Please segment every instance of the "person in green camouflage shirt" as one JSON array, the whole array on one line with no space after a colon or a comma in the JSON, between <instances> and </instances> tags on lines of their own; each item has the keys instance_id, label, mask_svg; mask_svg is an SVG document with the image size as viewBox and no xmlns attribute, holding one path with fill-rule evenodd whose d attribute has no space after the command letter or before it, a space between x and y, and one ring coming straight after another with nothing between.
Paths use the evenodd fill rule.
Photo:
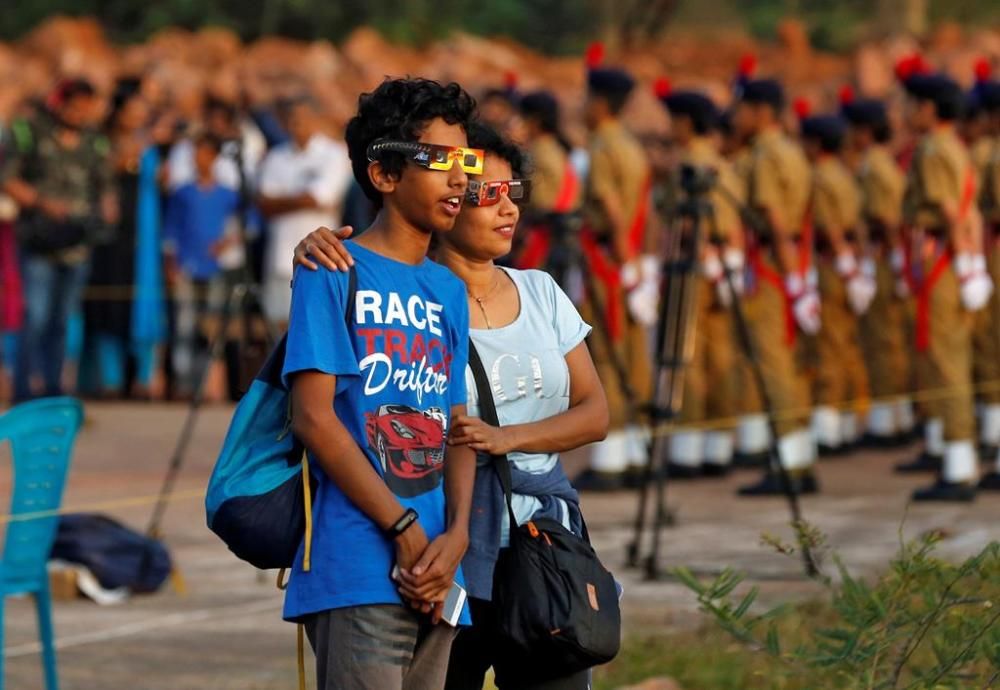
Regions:
<instances>
[{"instance_id":1,"label":"person in green camouflage shirt","mask_svg":"<svg viewBox=\"0 0 1000 690\"><path fill-rule=\"evenodd\" d=\"M32 377L36 373L43 375L45 396L61 395L68 318L78 309L87 278L90 248L94 241L110 232L117 221L112 172L108 159L109 147L105 138L90 128L99 115L99 99L92 85L80 79L63 82L52 95L47 112L12 124L0 160L0 188L21 207L15 228L22 257L25 309L25 318L15 372L15 401L33 398Z\"/></svg>"}]
</instances>

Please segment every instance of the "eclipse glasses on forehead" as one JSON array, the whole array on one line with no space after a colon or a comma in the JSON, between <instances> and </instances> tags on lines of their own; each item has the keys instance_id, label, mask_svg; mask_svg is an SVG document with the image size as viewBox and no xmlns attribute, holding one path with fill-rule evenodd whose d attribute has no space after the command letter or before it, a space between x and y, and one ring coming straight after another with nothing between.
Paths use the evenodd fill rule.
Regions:
<instances>
[{"instance_id":1,"label":"eclipse glasses on forehead","mask_svg":"<svg viewBox=\"0 0 1000 690\"><path fill-rule=\"evenodd\" d=\"M531 184L530 180L501 180L499 181L469 181L466 193L466 202L474 206L483 207L497 204L504 195L519 205L526 204L530 197Z\"/></svg>"},{"instance_id":2,"label":"eclipse glasses on forehead","mask_svg":"<svg viewBox=\"0 0 1000 690\"><path fill-rule=\"evenodd\" d=\"M429 170L449 171L457 161L463 171L469 174L481 175L483 171L484 155L484 150L464 147L456 147L414 142L384 141L372 143L368 148L367 157L370 162L377 159L379 154L383 152L393 152L405 155L412 162Z\"/></svg>"}]
</instances>

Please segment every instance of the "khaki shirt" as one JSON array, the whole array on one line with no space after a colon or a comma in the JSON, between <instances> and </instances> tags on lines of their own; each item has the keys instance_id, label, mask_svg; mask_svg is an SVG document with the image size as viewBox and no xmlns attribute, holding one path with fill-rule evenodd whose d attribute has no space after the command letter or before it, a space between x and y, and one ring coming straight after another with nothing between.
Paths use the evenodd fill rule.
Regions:
<instances>
[{"instance_id":1,"label":"khaki shirt","mask_svg":"<svg viewBox=\"0 0 1000 690\"><path fill-rule=\"evenodd\" d=\"M626 225L623 231L628 232L641 204L648 204L648 188L650 177L650 164L639 141L617 121L613 120L603 123L593 134L589 144L590 168L586 194L585 213L588 224L600 236L608 236L613 230L601 200L607 194L621 199L623 217ZM646 251L653 233L644 232L642 251Z\"/></svg>"},{"instance_id":2,"label":"khaki shirt","mask_svg":"<svg viewBox=\"0 0 1000 690\"><path fill-rule=\"evenodd\" d=\"M859 172L859 181L862 193L862 213L867 220L882 223L889 229L898 227L901 221L903 196L905 187L905 177L899 166L888 151L883 146L873 146L865 154Z\"/></svg>"},{"instance_id":3,"label":"khaki shirt","mask_svg":"<svg viewBox=\"0 0 1000 690\"><path fill-rule=\"evenodd\" d=\"M992 143L991 154L984 169L981 180L980 203L985 218L989 223L1000 224L1000 135L993 137Z\"/></svg>"},{"instance_id":4,"label":"khaki shirt","mask_svg":"<svg viewBox=\"0 0 1000 690\"><path fill-rule=\"evenodd\" d=\"M771 129L759 134L753 142L748 180L748 200L751 207L761 210L768 210L781 223L783 231L791 235L800 234L809 204L811 187L811 173L809 164L800 146L778 129Z\"/></svg>"},{"instance_id":5,"label":"khaki shirt","mask_svg":"<svg viewBox=\"0 0 1000 690\"><path fill-rule=\"evenodd\" d=\"M529 150L532 166L530 208L543 214L552 212L563 188L569 159L568 154L555 137L550 134L543 134L531 144ZM578 209L582 192L582 184L578 186L569 210Z\"/></svg>"},{"instance_id":6,"label":"khaki shirt","mask_svg":"<svg viewBox=\"0 0 1000 690\"><path fill-rule=\"evenodd\" d=\"M817 231L821 233L832 231L843 233L857 230L859 225L861 205L860 191L854 178L847 166L836 155L826 155L819 159L814 168L812 218Z\"/></svg>"},{"instance_id":7,"label":"khaki shirt","mask_svg":"<svg viewBox=\"0 0 1000 690\"><path fill-rule=\"evenodd\" d=\"M712 206L713 222L710 226L711 230L727 241L737 240L742 230L742 224L737 205L745 203L745 197L742 186L734 168L718 151L716 146L707 138L696 138L681 154L681 164L716 170L716 186L708 195L708 200ZM679 192L678 197L684 196Z\"/></svg>"},{"instance_id":8,"label":"khaki shirt","mask_svg":"<svg viewBox=\"0 0 1000 690\"><path fill-rule=\"evenodd\" d=\"M975 174L968 150L951 127L936 130L921 138L915 149L907 179L904 207L905 221L913 225L927 230L948 228L948 221L942 210L942 205L949 202L958 210L963 194L963 189L969 174Z\"/></svg>"}]
</instances>

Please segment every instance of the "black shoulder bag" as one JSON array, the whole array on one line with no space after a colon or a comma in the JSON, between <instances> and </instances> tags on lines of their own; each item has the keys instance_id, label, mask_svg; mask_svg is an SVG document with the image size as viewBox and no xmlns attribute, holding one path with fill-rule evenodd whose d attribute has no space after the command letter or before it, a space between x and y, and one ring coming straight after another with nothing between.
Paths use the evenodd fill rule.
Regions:
<instances>
[{"instance_id":1,"label":"black shoulder bag","mask_svg":"<svg viewBox=\"0 0 1000 690\"><path fill-rule=\"evenodd\" d=\"M621 622L617 587L612 575L603 567L588 539L581 539L555 520L542 518L517 526L511 503L511 473L507 456L493 455L492 462L503 488L511 527L509 548L501 549L494 573L492 598L496 614L497 637L505 644L504 655L517 660L548 678L563 677L612 660L619 651ZM481 359L470 339L469 362L476 384L481 419L494 426L500 426L492 393Z\"/></svg>"}]
</instances>

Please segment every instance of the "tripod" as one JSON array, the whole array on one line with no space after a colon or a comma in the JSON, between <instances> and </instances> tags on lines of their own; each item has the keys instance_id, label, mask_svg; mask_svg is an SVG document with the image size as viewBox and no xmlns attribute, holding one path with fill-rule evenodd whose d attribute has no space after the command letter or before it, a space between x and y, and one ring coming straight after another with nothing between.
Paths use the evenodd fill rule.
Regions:
<instances>
[{"instance_id":1,"label":"tripod","mask_svg":"<svg viewBox=\"0 0 1000 690\"><path fill-rule=\"evenodd\" d=\"M653 580L659 579L659 556L662 528L674 522L665 504L669 465L663 462L665 435L659 432L661 425L668 424L680 414L683 401L685 371L693 356L696 321L695 303L700 277L697 273L698 260L704 240L703 221L712 214L703 193L697 191L706 183L704 174L690 166L683 166L681 178L682 185L689 197L679 205L676 221L667 238L666 256L663 263L663 282L655 342L656 370L650 416L653 430L652 438L647 445L647 458L639 488L639 500L635 519L633 540L628 547L627 562L630 567L640 566L641 541L647 517L650 488L655 481L654 526L650 553L644 563L646 578Z\"/></svg>"},{"instance_id":2,"label":"tripod","mask_svg":"<svg viewBox=\"0 0 1000 690\"><path fill-rule=\"evenodd\" d=\"M678 208L678 230L689 228L688 255L683 254L682 232L672 232L664 269L665 283L658 334L659 371L657 378L657 394L654 400L654 418L669 420L675 417L681 406L684 368L690 357L695 325L691 312L695 275L705 221L714 224L715 217L706 195L717 188L726 202L734 206L747 226L758 233L765 227L761 218L717 182L714 171L684 166L680 180L688 199ZM768 451L770 467L778 475L794 525L802 525L801 507L786 468L780 458L775 413L748 323L736 290L732 269L723 262L723 276L733 298L730 305L740 344L761 394L771 432L771 441ZM647 461L634 528L634 537L629 549L629 566L639 565L639 543L645 528L649 486L655 471L656 489L656 510L650 553L645 563L646 574L651 580L658 577L661 534L666 523L663 518L667 477L660 465L662 456L657 447L662 444L662 435L658 434ZM801 544L805 573L811 577L819 572L808 543L803 540ZM712 226L708 240L718 247L723 243L721 235Z\"/></svg>"},{"instance_id":3,"label":"tripod","mask_svg":"<svg viewBox=\"0 0 1000 690\"><path fill-rule=\"evenodd\" d=\"M254 279L250 266L250 248L246 225L246 216L251 204L251 192L245 172L242 148L238 139L227 144L222 153L231 157L239 169L239 200L236 217L236 230L244 255L244 262L235 271L235 279L230 286L222 311L220 322L195 377L196 383L186 417L169 462L146 532L152 538L159 539L162 535L161 524L175 484L182 468L204 398L208 375L212 365L223 353L226 346L231 323L237 318L243 323L238 347L258 356L261 361L276 339L266 324L266 343L252 342L254 315L262 312L259 285Z\"/></svg>"}]
</instances>

